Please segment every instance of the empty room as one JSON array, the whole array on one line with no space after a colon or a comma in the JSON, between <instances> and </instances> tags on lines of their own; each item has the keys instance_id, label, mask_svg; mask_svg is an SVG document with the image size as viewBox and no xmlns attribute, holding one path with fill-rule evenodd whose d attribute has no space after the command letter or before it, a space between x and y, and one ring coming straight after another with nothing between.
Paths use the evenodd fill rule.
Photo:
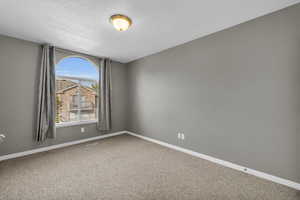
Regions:
<instances>
[{"instance_id":1,"label":"empty room","mask_svg":"<svg viewBox=\"0 0 300 200\"><path fill-rule=\"evenodd\" d=\"M300 200L300 0L229 0L225 1L209 0L151 0L0 0L0 200Z\"/></svg>"}]
</instances>

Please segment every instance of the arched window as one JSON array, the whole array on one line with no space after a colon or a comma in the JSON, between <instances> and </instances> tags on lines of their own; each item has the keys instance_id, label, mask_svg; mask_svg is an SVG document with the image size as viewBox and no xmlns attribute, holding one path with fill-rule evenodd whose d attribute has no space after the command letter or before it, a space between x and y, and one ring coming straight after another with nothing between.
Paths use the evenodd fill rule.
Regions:
<instances>
[{"instance_id":1,"label":"arched window","mask_svg":"<svg viewBox=\"0 0 300 200\"><path fill-rule=\"evenodd\" d=\"M88 122L93 122L97 120L97 100L98 92L99 84L98 86L99 76L98 67L91 61L85 58L76 56L68 57L61 59L56 66L56 121L57 125L66 125L83 123Z\"/></svg>"}]
</instances>

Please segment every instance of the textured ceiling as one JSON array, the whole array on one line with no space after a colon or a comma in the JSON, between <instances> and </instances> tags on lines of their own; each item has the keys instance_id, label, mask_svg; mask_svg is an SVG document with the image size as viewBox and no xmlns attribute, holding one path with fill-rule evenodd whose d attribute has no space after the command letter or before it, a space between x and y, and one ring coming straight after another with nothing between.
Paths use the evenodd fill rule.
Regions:
<instances>
[{"instance_id":1,"label":"textured ceiling","mask_svg":"<svg viewBox=\"0 0 300 200\"><path fill-rule=\"evenodd\" d=\"M90 54L92 55L109 57L120 62L128 62L163 50L221 30L300 2L300 0L228 0L224 1L216 0L153 0L149 1L143 0L0 0L0 34L37 42L46 42L63 48ZM111 15L117 13L125 14L132 18L133 22L133 26L126 32L118 32L114 30L108 19Z\"/></svg>"}]
</instances>

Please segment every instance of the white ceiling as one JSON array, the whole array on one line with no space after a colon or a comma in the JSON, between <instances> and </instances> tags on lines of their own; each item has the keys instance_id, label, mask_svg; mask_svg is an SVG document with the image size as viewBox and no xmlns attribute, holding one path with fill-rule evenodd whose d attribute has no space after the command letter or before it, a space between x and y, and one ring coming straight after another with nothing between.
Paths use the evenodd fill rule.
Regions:
<instances>
[{"instance_id":1,"label":"white ceiling","mask_svg":"<svg viewBox=\"0 0 300 200\"><path fill-rule=\"evenodd\" d=\"M163 50L221 30L300 2L300 0L153 0L149 1L143 0L0 0L0 34L37 42L45 42L50 43L56 46L97 56L105 56L121 62L128 62ZM114 30L108 19L112 15L118 13L125 14L132 18L133 24L131 28L125 32L118 32Z\"/></svg>"}]
</instances>

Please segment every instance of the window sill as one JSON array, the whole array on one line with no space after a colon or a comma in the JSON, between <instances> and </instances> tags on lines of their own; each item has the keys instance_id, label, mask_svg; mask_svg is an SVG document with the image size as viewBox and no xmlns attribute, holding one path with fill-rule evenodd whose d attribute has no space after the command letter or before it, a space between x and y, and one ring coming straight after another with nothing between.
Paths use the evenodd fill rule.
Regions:
<instances>
[{"instance_id":1,"label":"window sill","mask_svg":"<svg viewBox=\"0 0 300 200\"><path fill-rule=\"evenodd\" d=\"M90 120L88 121L84 121L70 122L56 123L56 128L66 127L75 126L82 125L93 124L97 123L97 120Z\"/></svg>"}]
</instances>

